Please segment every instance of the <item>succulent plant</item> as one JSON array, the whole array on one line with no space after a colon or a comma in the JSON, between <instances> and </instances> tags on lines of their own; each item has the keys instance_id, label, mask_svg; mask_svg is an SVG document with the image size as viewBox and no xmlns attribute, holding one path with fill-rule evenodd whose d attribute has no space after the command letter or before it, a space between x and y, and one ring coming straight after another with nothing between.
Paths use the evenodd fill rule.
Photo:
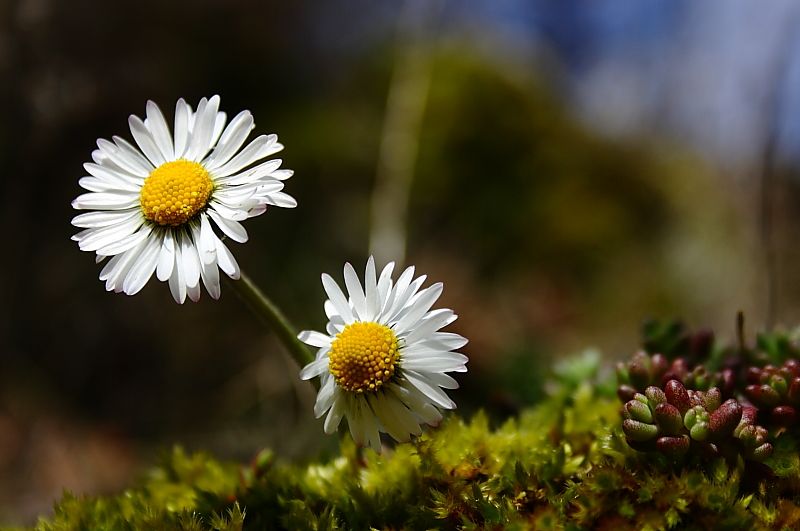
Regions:
<instances>
[{"instance_id":1,"label":"succulent plant","mask_svg":"<svg viewBox=\"0 0 800 531\"><path fill-rule=\"evenodd\" d=\"M658 353L650 354L644 351L637 351L628 363L618 362L616 371L619 385L617 391L618 397L625 402L631 400L637 392L642 393L649 386L661 386L672 380L677 380L689 388L701 391L706 391L716 387L725 399L732 397L736 382L734 369L726 368L720 371L710 372L702 364L690 368L686 358L679 357L669 362L666 356Z\"/></svg>"},{"instance_id":2,"label":"succulent plant","mask_svg":"<svg viewBox=\"0 0 800 531\"><path fill-rule=\"evenodd\" d=\"M796 425L798 421L798 413L800 406L800 362L796 359L788 359L779 367L770 364L763 367L752 367L747 370L746 377L748 384L743 391L747 397L763 414L763 419L773 425L787 427Z\"/></svg>"},{"instance_id":3,"label":"succulent plant","mask_svg":"<svg viewBox=\"0 0 800 531\"><path fill-rule=\"evenodd\" d=\"M721 455L730 458L740 455L746 459L761 461L771 454L772 446L766 439L768 434L765 429L755 424L755 407L744 416L745 407L732 397L722 403L722 392L714 386L707 391L687 389L679 380L671 379L662 387L648 386L644 394L638 393L624 405L622 428L628 443L632 448L642 451L656 451L673 458L679 458L692 451L699 455L710 457Z\"/></svg>"}]
</instances>

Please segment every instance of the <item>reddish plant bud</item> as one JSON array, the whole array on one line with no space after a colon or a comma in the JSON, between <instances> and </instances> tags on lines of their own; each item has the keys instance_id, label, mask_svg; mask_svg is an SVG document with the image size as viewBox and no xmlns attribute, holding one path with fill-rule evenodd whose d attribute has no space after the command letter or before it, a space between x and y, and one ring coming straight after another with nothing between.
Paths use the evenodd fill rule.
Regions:
<instances>
[{"instance_id":1,"label":"reddish plant bud","mask_svg":"<svg viewBox=\"0 0 800 531\"><path fill-rule=\"evenodd\" d=\"M794 407L782 405L783 406L778 406L773 409L770 415L770 419L776 424L780 426L787 427L794 425L797 420L797 413Z\"/></svg>"},{"instance_id":2,"label":"reddish plant bud","mask_svg":"<svg viewBox=\"0 0 800 531\"><path fill-rule=\"evenodd\" d=\"M638 390L626 384L622 384L617 389L617 395L621 401L626 402L633 399Z\"/></svg>"},{"instance_id":3,"label":"reddish plant bud","mask_svg":"<svg viewBox=\"0 0 800 531\"><path fill-rule=\"evenodd\" d=\"M658 438L656 441L656 448L662 453L671 457L680 457L686 454L690 447L690 441L689 437L685 435L674 437L667 436Z\"/></svg>"},{"instance_id":4,"label":"reddish plant bud","mask_svg":"<svg viewBox=\"0 0 800 531\"><path fill-rule=\"evenodd\" d=\"M677 380L683 383L689 373L688 364L684 358L677 358L672 363L669 368L664 374L662 378L662 383L672 380Z\"/></svg>"},{"instance_id":5,"label":"reddish plant bud","mask_svg":"<svg viewBox=\"0 0 800 531\"><path fill-rule=\"evenodd\" d=\"M748 367L745 378L748 383L752 384L756 384L760 383L760 379L762 370L757 367Z\"/></svg>"},{"instance_id":6,"label":"reddish plant bud","mask_svg":"<svg viewBox=\"0 0 800 531\"><path fill-rule=\"evenodd\" d=\"M751 458L757 461L762 461L772 455L773 451L773 446L769 443L764 443L764 444L752 450L751 454Z\"/></svg>"},{"instance_id":7,"label":"reddish plant bud","mask_svg":"<svg viewBox=\"0 0 800 531\"><path fill-rule=\"evenodd\" d=\"M768 384L764 384L759 386L756 395L758 401L762 404L768 407L773 407L779 404L780 400L780 396L778 392Z\"/></svg>"},{"instance_id":8,"label":"reddish plant bud","mask_svg":"<svg viewBox=\"0 0 800 531\"><path fill-rule=\"evenodd\" d=\"M780 394L767 384L759 385L752 384L747 386L745 389L745 395L754 403L759 406L771 408L777 405L780 401Z\"/></svg>"},{"instance_id":9,"label":"reddish plant bud","mask_svg":"<svg viewBox=\"0 0 800 531\"><path fill-rule=\"evenodd\" d=\"M736 383L735 374L733 370L729 368L723 370L720 374L720 379L719 386L721 390L723 396L729 396L733 393Z\"/></svg>"},{"instance_id":10,"label":"reddish plant bud","mask_svg":"<svg viewBox=\"0 0 800 531\"><path fill-rule=\"evenodd\" d=\"M748 424L752 425L756 422L758 410L754 406L750 405L746 405L742 407L742 411L741 424Z\"/></svg>"},{"instance_id":11,"label":"reddish plant bud","mask_svg":"<svg viewBox=\"0 0 800 531\"><path fill-rule=\"evenodd\" d=\"M713 412L709 418L709 428L713 437L720 438L728 436L736 427L739 423L742 417L742 407L735 399L729 399Z\"/></svg>"},{"instance_id":12,"label":"reddish plant bud","mask_svg":"<svg viewBox=\"0 0 800 531\"><path fill-rule=\"evenodd\" d=\"M654 425L641 422L631 419L624 419L622 427L627 439L639 442L647 441L654 438L658 433L658 428Z\"/></svg>"},{"instance_id":13,"label":"reddish plant bud","mask_svg":"<svg viewBox=\"0 0 800 531\"><path fill-rule=\"evenodd\" d=\"M648 355L641 351L636 353L628 365L628 373L630 381L633 387L637 389L645 389L650 383L650 377L651 361Z\"/></svg>"},{"instance_id":14,"label":"reddish plant bud","mask_svg":"<svg viewBox=\"0 0 800 531\"><path fill-rule=\"evenodd\" d=\"M787 393L787 398L789 402L796 405L800 405L800 377L794 377L791 381Z\"/></svg>"},{"instance_id":15,"label":"reddish plant bud","mask_svg":"<svg viewBox=\"0 0 800 531\"><path fill-rule=\"evenodd\" d=\"M626 417L635 420L646 423L652 423L653 421L652 413L649 406L635 399L625 403L625 408L627 413Z\"/></svg>"},{"instance_id":16,"label":"reddish plant bud","mask_svg":"<svg viewBox=\"0 0 800 531\"><path fill-rule=\"evenodd\" d=\"M662 374L668 369L669 363L666 357L663 354L657 353L652 355L651 359L652 367L652 371L653 375L658 375Z\"/></svg>"},{"instance_id":17,"label":"reddish plant bud","mask_svg":"<svg viewBox=\"0 0 800 531\"><path fill-rule=\"evenodd\" d=\"M661 403L655 408L654 415L661 432L667 435L676 435L680 434L683 428L683 422L682 415L676 407L668 403Z\"/></svg>"},{"instance_id":18,"label":"reddish plant bud","mask_svg":"<svg viewBox=\"0 0 800 531\"><path fill-rule=\"evenodd\" d=\"M787 360L784 364L784 367L794 376L800 376L800 360L794 359L795 358Z\"/></svg>"},{"instance_id":19,"label":"reddish plant bud","mask_svg":"<svg viewBox=\"0 0 800 531\"><path fill-rule=\"evenodd\" d=\"M721 401L721 393L719 389L715 387L713 387L701 395L701 401L703 406L706 410L710 412L715 410L720 407Z\"/></svg>"},{"instance_id":20,"label":"reddish plant bud","mask_svg":"<svg viewBox=\"0 0 800 531\"><path fill-rule=\"evenodd\" d=\"M691 406L688 392L681 382L673 379L667 382L665 386L665 394L668 402L677 408L683 415Z\"/></svg>"},{"instance_id":21,"label":"reddish plant bud","mask_svg":"<svg viewBox=\"0 0 800 531\"><path fill-rule=\"evenodd\" d=\"M650 386L645 390L645 394L651 406L654 406L666 402L666 396L663 391L659 388L654 386Z\"/></svg>"}]
</instances>

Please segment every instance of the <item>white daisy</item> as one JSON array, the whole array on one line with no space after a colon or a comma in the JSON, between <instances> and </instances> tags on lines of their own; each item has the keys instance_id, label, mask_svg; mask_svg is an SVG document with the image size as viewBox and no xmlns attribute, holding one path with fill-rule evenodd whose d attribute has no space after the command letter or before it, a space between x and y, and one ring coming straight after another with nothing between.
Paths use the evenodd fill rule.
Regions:
<instances>
[{"instance_id":1,"label":"white daisy","mask_svg":"<svg viewBox=\"0 0 800 531\"><path fill-rule=\"evenodd\" d=\"M438 331L458 318L450 309L429 310L442 293L443 283L438 283L420 291L426 276L413 279L414 267L407 268L394 284L392 279L393 263L388 264L377 278L374 260L371 256L367 262L364 290L351 264L344 265L345 284L349 297L345 295L335 281L327 274L322 274L322 284L329 298L323 305L328 318L327 334L311 331L301 332L298 337L301 341L318 348L315 361L302 368L300 376L304 381L320 375L321 383L314 410L317 419L327 413L323 428L327 434L335 432L342 418L346 417L352 437L359 445L368 445L380 452L380 431L385 432L398 441L408 441L410 436L421 434L421 423L436 425L443 417L439 409L453 409L456 405L442 389L457 389L458 383L445 372L466 372L467 356L452 350L462 348L468 341L460 335Z\"/></svg>"},{"instance_id":2,"label":"white daisy","mask_svg":"<svg viewBox=\"0 0 800 531\"><path fill-rule=\"evenodd\" d=\"M245 110L236 115L226 127L226 114L219 111L220 96L201 99L196 112L181 98L176 104L173 134L157 104L148 101L144 121L132 114L129 119L130 130L139 149L119 136L97 140L98 149L91 154L94 162L83 164L89 175L80 179L79 185L89 191L72 201L73 209L93 211L75 216L71 224L84 230L73 236L81 250L96 252L98 262L111 257L99 275L108 290L133 295L142 289L155 271L158 280L167 281L176 302L183 303L187 296L195 302L200 298L200 280L214 299L220 296L219 269L235 280L240 276L239 266L214 227L233 241L244 242L249 238L240 221L263 213L269 205L291 208L296 206L296 200L281 191L293 171L280 168L280 158L252 165L281 150L276 135L260 135L241 150L254 125L253 114Z\"/></svg>"}]
</instances>

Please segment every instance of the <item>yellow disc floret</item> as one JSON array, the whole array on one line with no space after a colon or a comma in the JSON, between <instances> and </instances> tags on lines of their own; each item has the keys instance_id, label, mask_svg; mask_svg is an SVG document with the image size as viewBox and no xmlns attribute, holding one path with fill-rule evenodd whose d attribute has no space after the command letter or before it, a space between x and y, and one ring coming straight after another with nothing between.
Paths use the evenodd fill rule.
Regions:
<instances>
[{"instance_id":1,"label":"yellow disc floret","mask_svg":"<svg viewBox=\"0 0 800 531\"><path fill-rule=\"evenodd\" d=\"M140 202L143 213L146 219L159 225L166 226L176 226L184 224L206 206L213 189L213 182L209 173L203 166L198 163L183 159L162 163L148 176L143 185L140 194Z\"/></svg>"},{"instance_id":2,"label":"yellow disc floret","mask_svg":"<svg viewBox=\"0 0 800 531\"><path fill-rule=\"evenodd\" d=\"M329 354L329 371L334 377L337 384L345 390L358 393L376 391L392 377L399 357L397 337L389 327L373 322L356 322L346 326L336 337L331 346Z\"/></svg>"}]
</instances>

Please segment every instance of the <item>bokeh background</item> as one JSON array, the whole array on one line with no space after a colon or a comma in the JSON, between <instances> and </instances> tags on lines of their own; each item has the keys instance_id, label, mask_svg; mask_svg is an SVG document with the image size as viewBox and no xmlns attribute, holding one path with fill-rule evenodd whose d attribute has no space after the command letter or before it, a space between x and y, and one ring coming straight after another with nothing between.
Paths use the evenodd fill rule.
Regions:
<instances>
[{"instance_id":1,"label":"bokeh background","mask_svg":"<svg viewBox=\"0 0 800 531\"><path fill-rule=\"evenodd\" d=\"M745 311L748 332L800 319L800 258L796 237L800 211L800 4L792 1L692 0L494 0L166 1L6 0L0 3L0 146L3 235L0 292L0 524L31 523L65 490L90 493L116 492L142 474L174 443L244 462L265 446L287 459L304 460L336 451L336 437L324 437L312 414L313 393L276 342L242 306L229 286L220 300L175 305L166 286L154 280L136 297L105 293L93 257L71 242L71 203L97 137L129 136L126 119L152 99L171 117L175 101L219 94L229 117L245 107L256 117L256 133L278 133L286 148L281 157L296 173L285 189L300 202L295 211L275 209L246 223L251 242L232 248L244 270L280 305L298 328L323 327L321 271L340 277L344 260L362 268L368 254L412 265L447 285L441 302L461 315L451 329L469 337L470 370L454 397L464 415L483 407L498 421L541 396L552 364L587 347L599 348L610 362L633 351L643 317L680 317L731 338L736 310Z\"/></svg>"}]
</instances>

